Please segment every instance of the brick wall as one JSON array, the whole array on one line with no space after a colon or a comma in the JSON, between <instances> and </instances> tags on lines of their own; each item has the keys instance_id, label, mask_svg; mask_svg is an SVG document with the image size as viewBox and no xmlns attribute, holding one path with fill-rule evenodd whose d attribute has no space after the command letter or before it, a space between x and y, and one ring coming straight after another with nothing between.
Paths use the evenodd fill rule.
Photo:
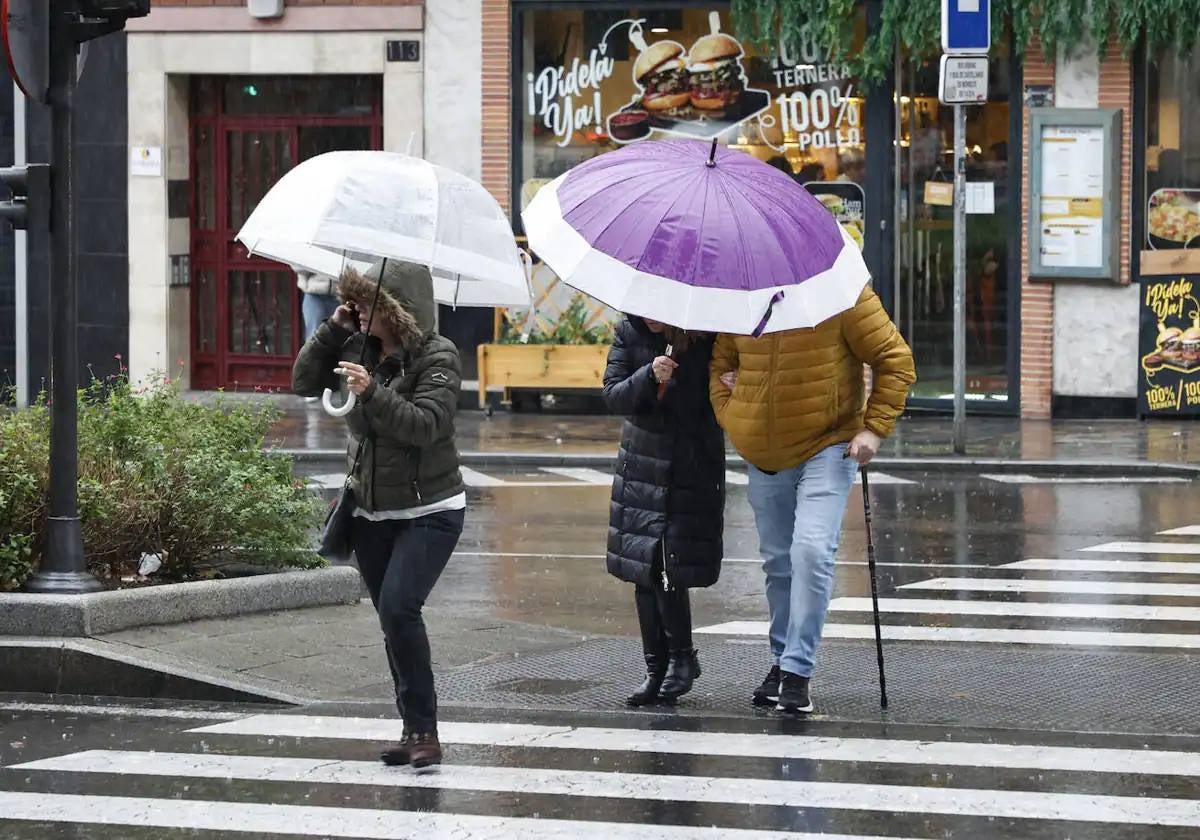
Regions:
<instances>
[{"instance_id":1,"label":"brick wall","mask_svg":"<svg viewBox=\"0 0 1200 840\"><path fill-rule=\"evenodd\" d=\"M1111 44L1107 54L1100 62L1099 95L1099 108L1122 108L1122 117L1120 142L1122 154L1121 158L1119 186L1121 191L1117 204L1121 209L1120 236L1120 282L1124 284L1131 282L1130 267L1132 204L1132 189L1131 166L1133 144L1132 129L1133 94L1132 64L1123 56L1119 45Z\"/></svg>"},{"instance_id":2,"label":"brick wall","mask_svg":"<svg viewBox=\"0 0 1200 840\"><path fill-rule=\"evenodd\" d=\"M1020 315L1021 329L1020 350L1021 416L1032 418L1046 418L1050 416L1053 378L1053 284L1029 281L1030 268L1028 223L1030 211L1030 190L1022 189L1022 246ZM1024 85L1053 85L1055 81L1054 60L1046 57L1036 39L1026 51L1024 61ZM1022 172L1027 184L1030 170L1030 110L1025 107L1022 150Z\"/></svg>"},{"instance_id":3,"label":"brick wall","mask_svg":"<svg viewBox=\"0 0 1200 840\"><path fill-rule=\"evenodd\" d=\"M511 17L509 0L482 0L481 18L482 34L482 183L492 194L506 211L510 209L511 101Z\"/></svg>"}]
</instances>

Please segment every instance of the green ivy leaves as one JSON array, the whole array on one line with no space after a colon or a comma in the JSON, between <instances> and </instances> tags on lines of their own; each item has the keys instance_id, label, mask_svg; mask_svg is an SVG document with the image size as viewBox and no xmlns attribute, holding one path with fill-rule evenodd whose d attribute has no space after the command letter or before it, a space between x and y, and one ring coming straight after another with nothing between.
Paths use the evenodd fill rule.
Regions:
<instances>
[{"instance_id":1,"label":"green ivy leaves","mask_svg":"<svg viewBox=\"0 0 1200 840\"><path fill-rule=\"evenodd\" d=\"M1010 36L1019 55L1036 37L1046 55L1076 54L1091 43L1099 44L1102 52L1115 41L1127 56L1141 42L1151 56L1172 48L1186 53L1200 45L1200 0L1026 0L992 0L993 41L998 43ZM920 60L937 54L940 37L940 0L883 0L878 28L869 34L859 55L847 55L853 43L853 29L858 9L856 0L733 0L734 25L741 38L761 46L773 47L779 38L795 43L805 34L829 52L831 60L851 60L864 84L878 84L885 76L898 46L907 55Z\"/></svg>"}]
</instances>

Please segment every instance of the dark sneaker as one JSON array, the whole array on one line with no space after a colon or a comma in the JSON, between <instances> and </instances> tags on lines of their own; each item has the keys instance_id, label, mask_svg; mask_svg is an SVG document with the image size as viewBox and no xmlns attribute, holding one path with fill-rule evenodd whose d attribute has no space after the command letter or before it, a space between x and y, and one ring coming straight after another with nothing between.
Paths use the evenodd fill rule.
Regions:
<instances>
[{"instance_id":1,"label":"dark sneaker","mask_svg":"<svg viewBox=\"0 0 1200 840\"><path fill-rule=\"evenodd\" d=\"M428 733L413 734L410 750L411 766L418 771L435 769L442 761L443 755L436 731Z\"/></svg>"},{"instance_id":2,"label":"dark sneaker","mask_svg":"<svg viewBox=\"0 0 1200 840\"><path fill-rule=\"evenodd\" d=\"M410 763L413 734L405 729L402 735L402 739L398 745L383 750L380 755L381 762L389 766L403 766Z\"/></svg>"},{"instance_id":3,"label":"dark sneaker","mask_svg":"<svg viewBox=\"0 0 1200 840\"><path fill-rule=\"evenodd\" d=\"M761 685L754 690L752 702L756 706L773 706L778 702L780 687L780 666L774 665Z\"/></svg>"},{"instance_id":4,"label":"dark sneaker","mask_svg":"<svg viewBox=\"0 0 1200 840\"><path fill-rule=\"evenodd\" d=\"M781 672L780 692L776 709L780 711L795 713L806 713L814 711L809 691L810 678L801 676L788 672Z\"/></svg>"}]
</instances>

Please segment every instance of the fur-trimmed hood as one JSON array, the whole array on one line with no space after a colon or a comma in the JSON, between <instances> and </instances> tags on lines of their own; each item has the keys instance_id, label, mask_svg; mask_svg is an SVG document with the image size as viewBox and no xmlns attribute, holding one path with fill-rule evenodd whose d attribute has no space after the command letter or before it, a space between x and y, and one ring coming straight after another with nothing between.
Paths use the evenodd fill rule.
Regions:
<instances>
[{"instance_id":1,"label":"fur-trimmed hood","mask_svg":"<svg viewBox=\"0 0 1200 840\"><path fill-rule=\"evenodd\" d=\"M411 352L419 348L424 337L435 329L435 306L432 277L427 267L412 263L391 259L374 264L364 275L348 267L339 278L339 296L342 302L353 301L364 309L368 309L374 299L377 279L382 267L384 274L375 317L381 319L405 349Z\"/></svg>"}]
</instances>

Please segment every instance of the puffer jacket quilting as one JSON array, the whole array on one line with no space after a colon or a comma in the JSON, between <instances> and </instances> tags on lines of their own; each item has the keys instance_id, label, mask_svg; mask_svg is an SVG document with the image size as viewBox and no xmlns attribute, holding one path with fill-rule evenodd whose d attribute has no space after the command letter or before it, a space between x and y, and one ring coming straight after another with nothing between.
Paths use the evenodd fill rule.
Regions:
<instances>
[{"instance_id":1,"label":"puffer jacket quilting","mask_svg":"<svg viewBox=\"0 0 1200 840\"><path fill-rule=\"evenodd\" d=\"M795 467L831 445L848 442L863 428L887 438L904 408L910 386L916 377L911 350L885 311L877 295L867 287L854 307L810 329L791 330L759 337L721 335L716 339L710 376L710 392L716 415L738 452L753 466L772 472ZM873 391L867 400L863 380L863 363L873 370ZM734 370L739 375L732 392L720 380L721 374Z\"/></svg>"},{"instance_id":2,"label":"puffer jacket quilting","mask_svg":"<svg viewBox=\"0 0 1200 840\"><path fill-rule=\"evenodd\" d=\"M666 339L650 332L639 318L620 324L604 375L604 394L610 409L625 414L610 506L607 557L608 572L621 579L647 587L661 585L661 571L665 564L670 586L689 588L710 586L718 580L723 552L723 527L725 472L724 439L712 411L707 392L707 374L712 338L698 338L676 359L681 364L661 401L650 363L665 351Z\"/></svg>"}]
</instances>

